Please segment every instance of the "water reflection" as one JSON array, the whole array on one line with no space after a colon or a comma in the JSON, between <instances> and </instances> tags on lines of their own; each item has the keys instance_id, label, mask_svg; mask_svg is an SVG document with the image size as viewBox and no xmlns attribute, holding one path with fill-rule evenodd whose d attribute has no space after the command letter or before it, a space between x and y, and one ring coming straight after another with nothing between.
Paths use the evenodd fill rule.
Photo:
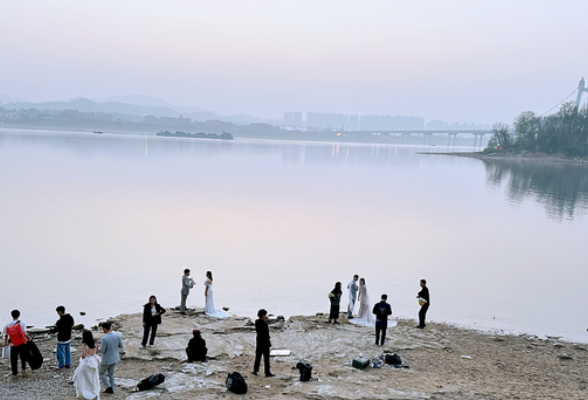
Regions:
<instances>
[{"instance_id":1,"label":"water reflection","mask_svg":"<svg viewBox=\"0 0 588 400\"><path fill-rule=\"evenodd\" d=\"M505 186L509 199L518 205L527 199L533 199L544 206L547 214L555 220L572 220L575 215L585 215L588 208L588 165L528 163L517 161L494 160L484 160L485 168L488 182L498 186Z\"/></svg>"}]
</instances>

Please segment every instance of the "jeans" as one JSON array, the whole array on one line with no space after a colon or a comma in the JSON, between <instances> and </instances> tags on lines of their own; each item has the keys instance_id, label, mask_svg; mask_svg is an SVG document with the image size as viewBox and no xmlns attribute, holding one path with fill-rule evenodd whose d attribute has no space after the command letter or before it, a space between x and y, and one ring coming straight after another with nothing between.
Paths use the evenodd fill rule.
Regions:
<instances>
[{"instance_id":1,"label":"jeans","mask_svg":"<svg viewBox=\"0 0 588 400\"><path fill-rule=\"evenodd\" d=\"M57 343L57 349L56 353L58 362L58 368L70 367L71 365L71 360L70 343Z\"/></svg>"},{"instance_id":2,"label":"jeans","mask_svg":"<svg viewBox=\"0 0 588 400\"><path fill-rule=\"evenodd\" d=\"M151 336L149 342L150 346L154 344L154 340L156 335L158 326L157 324L152 324L154 325L145 325L144 328L144 332L142 342L142 347L146 346L149 335L149 331L151 330Z\"/></svg>"},{"instance_id":3,"label":"jeans","mask_svg":"<svg viewBox=\"0 0 588 400\"><path fill-rule=\"evenodd\" d=\"M382 320L384 321L376 321L375 327L376 333L376 337L375 344L378 345L384 345L385 341L387 326L387 320ZM381 336L381 341L380 338L380 334Z\"/></svg>"},{"instance_id":4,"label":"jeans","mask_svg":"<svg viewBox=\"0 0 588 400\"><path fill-rule=\"evenodd\" d=\"M117 364L118 363L113 363L115 364L103 365L105 364L100 364L99 371L99 375L106 388L111 387L114 389L115 380L114 379L114 371ZM106 376L108 373L108 377Z\"/></svg>"},{"instance_id":5,"label":"jeans","mask_svg":"<svg viewBox=\"0 0 588 400\"><path fill-rule=\"evenodd\" d=\"M28 349L26 343L19 346L12 346L10 349L10 356L12 372L13 376L18 374L17 368L18 360L18 355L20 354L21 361L23 373L26 368L26 364L28 360L28 353L29 355Z\"/></svg>"}]
</instances>

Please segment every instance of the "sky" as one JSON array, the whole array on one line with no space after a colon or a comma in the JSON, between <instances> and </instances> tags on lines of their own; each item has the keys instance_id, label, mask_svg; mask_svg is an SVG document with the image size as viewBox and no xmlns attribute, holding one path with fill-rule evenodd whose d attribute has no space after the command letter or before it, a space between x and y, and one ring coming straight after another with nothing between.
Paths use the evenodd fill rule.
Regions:
<instances>
[{"instance_id":1,"label":"sky","mask_svg":"<svg viewBox=\"0 0 588 400\"><path fill-rule=\"evenodd\" d=\"M520 112L530 110L542 115L576 89L581 76L588 76L588 51L584 48L588 31L588 1L469 0L423 1L367 0L266 0L166 1L140 0L115 1L41 0L18 1L0 0L0 93L34 102L81 97L96 98L137 94L159 97L174 105L197 106L227 115L242 113L264 118L280 118L284 111L307 111L367 114L418 115L430 119L492 123L498 121L510 122Z\"/></svg>"}]
</instances>

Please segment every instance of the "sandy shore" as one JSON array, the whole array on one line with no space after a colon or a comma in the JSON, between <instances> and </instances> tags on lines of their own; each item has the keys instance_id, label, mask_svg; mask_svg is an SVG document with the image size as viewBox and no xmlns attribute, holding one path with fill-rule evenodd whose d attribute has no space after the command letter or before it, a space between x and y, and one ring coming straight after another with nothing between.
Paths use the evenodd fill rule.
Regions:
<instances>
[{"instance_id":1,"label":"sandy shore","mask_svg":"<svg viewBox=\"0 0 588 400\"><path fill-rule=\"evenodd\" d=\"M373 329L354 326L342 318L339 326L327 325L325 316L298 316L285 320L272 320L270 327L274 348L291 350L290 357L272 357L272 372L276 374L275 378L251 375L255 342L254 326L249 318L235 317L220 320L206 317L200 309L183 316L173 310L165 314L154 348L139 349L142 331L140 314L122 315L112 319L117 330L122 333L125 348L123 358L116 369L117 387L114 395L102 395L101 399L224 399L240 397L227 391L224 384L228 372L237 371L245 375L250 391L245 397L254 399L588 399L588 346L563 342L555 338L542 339L527 335L498 335L432 323L423 330L414 329L414 320L400 320L396 326L388 330L388 341L384 347L375 347ZM74 371L55 372L55 336L41 331L35 339L46 358L43 369L12 378L8 360L1 360L0 399L75 399L75 388L68 383ZM370 357L385 351L397 352L410 369L396 369L389 366L359 370L351 367L351 360L360 354ZM194 328L201 329L208 346L210 359L207 363L183 364L184 350ZM154 373L163 373L167 379L160 387L146 392L132 393L137 381ZM301 358L312 363L314 381L300 382L294 366ZM81 345L81 332L76 332L71 348L79 349ZM76 366L79 352L72 354ZM100 338L103 334L95 331L95 337Z\"/></svg>"}]
</instances>

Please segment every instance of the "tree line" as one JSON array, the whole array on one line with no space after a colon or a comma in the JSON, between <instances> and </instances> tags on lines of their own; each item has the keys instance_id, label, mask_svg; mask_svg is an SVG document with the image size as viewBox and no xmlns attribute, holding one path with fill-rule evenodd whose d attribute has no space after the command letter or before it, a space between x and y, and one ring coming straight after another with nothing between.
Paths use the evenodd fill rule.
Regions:
<instances>
[{"instance_id":1,"label":"tree line","mask_svg":"<svg viewBox=\"0 0 588 400\"><path fill-rule=\"evenodd\" d=\"M562 153L568 156L588 156L588 105L580 108L573 103L564 103L556 113L545 116L538 116L530 111L523 112L517 116L511 126L502 122L494 124L492 137L485 152L493 152L497 150L512 151L522 151L548 153Z\"/></svg>"}]
</instances>

